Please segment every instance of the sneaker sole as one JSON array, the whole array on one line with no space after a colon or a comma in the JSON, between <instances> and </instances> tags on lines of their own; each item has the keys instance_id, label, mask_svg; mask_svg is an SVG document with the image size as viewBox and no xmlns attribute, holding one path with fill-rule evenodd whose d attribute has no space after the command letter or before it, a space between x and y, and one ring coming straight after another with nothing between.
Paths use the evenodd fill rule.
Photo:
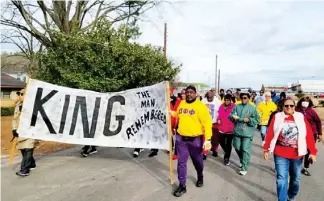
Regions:
<instances>
[{"instance_id":1,"label":"sneaker sole","mask_svg":"<svg viewBox=\"0 0 324 201\"><path fill-rule=\"evenodd\" d=\"M97 153L97 151L92 151L94 152L90 152L88 153L89 155Z\"/></svg>"}]
</instances>

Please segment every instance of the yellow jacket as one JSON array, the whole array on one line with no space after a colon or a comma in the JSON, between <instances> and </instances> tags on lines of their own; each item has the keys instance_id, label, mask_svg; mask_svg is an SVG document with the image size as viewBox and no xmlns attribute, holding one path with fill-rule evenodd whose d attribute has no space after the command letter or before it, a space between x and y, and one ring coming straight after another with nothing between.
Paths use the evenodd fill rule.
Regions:
<instances>
[{"instance_id":1,"label":"yellow jacket","mask_svg":"<svg viewBox=\"0 0 324 201\"><path fill-rule=\"evenodd\" d=\"M210 140L212 135L212 118L207 107L204 103L199 100L197 100L194 102L189 104L185 101L181 101L181 102L176 112L171 115L175 117L178 119L178 128L177 132L182 136L193 137L204 135L206 140Z\"/></svg>"},{"instance_id":2,"label":"yellow jacket","mask_svg":"<svg viewBox=\"0 0 324 201\"><path fill-rule=\"evenodd\" d=\"M257 110L259 114L260 118L259 126L260 125L268 125L268 123L271 113L277 110L277 105L272 101L270 101L266 103L264 102L262 102L258 105Z\"/></svg>"}]
</instances>

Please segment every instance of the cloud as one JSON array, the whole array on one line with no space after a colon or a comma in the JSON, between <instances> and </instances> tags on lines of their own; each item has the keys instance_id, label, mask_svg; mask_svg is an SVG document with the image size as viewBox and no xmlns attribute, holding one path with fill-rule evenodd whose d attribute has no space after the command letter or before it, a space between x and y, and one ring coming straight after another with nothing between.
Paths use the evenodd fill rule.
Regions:
<instances>
[{"instance_id":1,"label":"cloud","mask_svg":"<svg viewBox=\"0 0 324 201\"><path fill-rule=\"evenodd\" d=\"M141 43L150 43L163 46L163 23L168 22L168 46L167 51L168 57L175 59L177 63L184 63L179 77L184 81L198 81L213 85L215 78L215 55L218 54L218 66L221 70L221 87L232 87L249 86L259 89L262 84L279 85L294 82L298 79L308 79L312 78L323 79L324 60L323 56L324 48L324 27L322 21L324 17L324 1L310 2L276 1L272 2L258 1L188 1L153 9L147 16L151 22L141 23L143 34L139 41Z\"/></svg>"}]
</instances>

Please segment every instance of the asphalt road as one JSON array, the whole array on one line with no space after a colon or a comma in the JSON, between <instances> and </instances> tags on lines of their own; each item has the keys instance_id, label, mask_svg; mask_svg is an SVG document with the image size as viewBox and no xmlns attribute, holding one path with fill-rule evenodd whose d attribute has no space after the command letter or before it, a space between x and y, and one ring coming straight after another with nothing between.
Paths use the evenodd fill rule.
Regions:
<instances>
[{"instance_id":1,"label":"asphalt road","mask_svg":"<svg viewBox=\"0 0 324 201\"><path fill-rule=\"evenodd\" d=\"M23 178L14 175L19 167L19 158L13 168L8 168L6 159L2 159L1 178L1 201L88 201L92 200L99 201L163 201L178 200L186 201L190 200L195 201L209 200L218 201L272 201L276 200L276 194L275 175L273 161L264 161L262 157L261 142L258 132L255 136L250 168L247 175L243 177L238 174L239 168L237 167L238 159L234 150L232 154L232 162L230 166L224 166L222 162L222 150L219 157L215 158L211 154L205 162L204 179L204 188L195 188L195 178L196 174L190 159L188 174L187 193L180 198L173 197L172 192L176 185L170 185L169 178L168 156L164 151L160 151L158 157L148 158L149 151L144 152L136 159L132 158L132 150L123 148L98 148L98 153L85 158L80 157L80 147L42 157L37 160L37 169L32 172L30 176ZM318 162L310 168L312 177L302 176L300 192L297 198L298 201L323 201L324 183L323 169L324 165L324 148L323 144L318 144ZM174 177L177 184L177 174L174 170ZM176 169L176 161L174 161L174 169Z\"/></svg>"}]
</instances>

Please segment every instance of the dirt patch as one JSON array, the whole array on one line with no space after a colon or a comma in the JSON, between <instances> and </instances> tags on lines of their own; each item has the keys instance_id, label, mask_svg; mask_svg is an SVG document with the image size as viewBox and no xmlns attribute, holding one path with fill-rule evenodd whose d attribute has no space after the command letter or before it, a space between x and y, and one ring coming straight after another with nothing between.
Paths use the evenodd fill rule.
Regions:
<instances>
[{"instance_id":1,"label":"dirt patch","mask_svg":"<svg viewBox=\"0 0 324 201\"><path fill-rule=\"evenodd\" d=\"M8 155L10 154L12 143L11 145L10 141L12 138L12 129L11 124L12 120L12 116L9 116L5 117L1 117L1 155ZM49 142L41 141L40 143L35 150L36 153L41 154L45 154L52 153L65 149L70 148L76 146L72 144L68 144L53 142ZM15 154L20 154L17 150Z\"/></svg>"},{"instance_id":2,"label":"dirt patch","mask_svg":"<svg viewBox=\"0 0 324 201\"><path fill-rule=\"evenodd\" d=\"M324 107L316 107L315 110L319 116L322 121L324 121Z\"/></svg>"}]
</instances>

